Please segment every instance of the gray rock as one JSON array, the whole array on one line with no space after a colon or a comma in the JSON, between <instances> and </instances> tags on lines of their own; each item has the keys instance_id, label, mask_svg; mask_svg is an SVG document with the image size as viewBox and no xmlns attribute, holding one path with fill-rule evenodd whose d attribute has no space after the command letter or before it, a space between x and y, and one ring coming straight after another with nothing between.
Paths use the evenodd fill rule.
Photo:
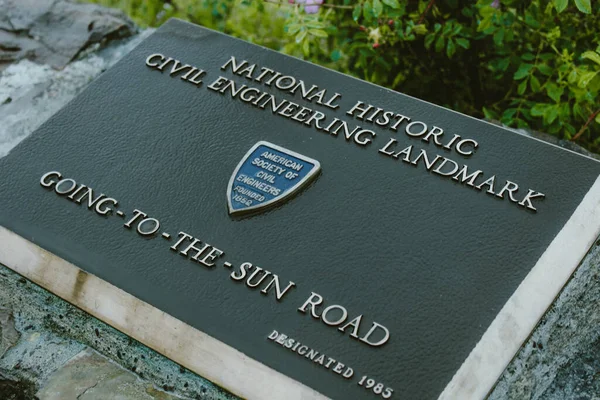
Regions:
<instances>
[{"instance_id":1,"label":"gray rock","mask_svg":"<svg viewBox=\"0 0 600 400\"><path fill-rule=\"evenodd\" d=\"M132 49L152 31L147 30L129 40L122 41L99 51L88 55L82 59L71 63L62 70L58 71L47 65L41 65L25 60L13 64L0 73L0 157L6 155L11 149L69 101L102 72L111 66Z\"/></svg>"},{"instance_id":2,"label":"gray rock","mask_svg":"<svg viewBox=\"0 0 600 400\"><path fill-rule=\"evenodd\" d=\"M130 36L136 32L135 24L121 12L92 4L73 3L65 0L0 0L0 8L3 12L0 20L0 66L23 59L28 59L37 63L48 65L58 69L63 68L79 54L91 45L115 39Z\"/></svg>"},{"instance_id":3,"label":"gray rock","mask_svg":"<svg viewBox=\"0 0 600 400\"><path fill-rule=\"evenodd\" d=\"M0 360L0 371L5 371L10 374L11 378L33 383L45 381L50 374L63 365L86 347L80 343L47 330L40 330L39 326L31 324L24 325L22 320L16 327L21 332L20 339Z\"/></svg>"},{"instance_id":4,"label":"gray rock","mask_svg":"<svg viewBox=\"0 0 600 400\"><path fill-rule=\"evenodd\" d=\"M520 400L558 400L571 399L600 400L600 314L598 306L600 299L600 244L596 243L550 309L546 313L531 336L505 371L488 400L516 399Z\"/></svg>"},{"instance_id":5,"label":"gray rock","mask_svg":"<svg viewBox=\"0 0 600 400\"><path fill-rule=\"evenodd\" d=\"M37 395L40 400L102 400L106 399L123 400L172 400L176 397L155 389L149 384L141 380L134 374L124 369L113 362L90 349L86 349L72 359L62 367L52 374L42 388L38 391Z\"/></svg>"},{"instance_id":6,"label":"gray rock","mask_svg":"<svg viewBox=\"0 0 600 400\"><path fill-rule=\"evenodd\" d=\"M35 396L35 386L29 382L7 379L0 372L0 398L3 400L33 400L31 399L39 400Z\"/></svg>"},{"instance_id":7,"label":"gray rock","mask_svg":"<svg viewBox=\"0 0 600 400\"><path fill-rule=\"evenodd\" d=\"M20 340L0 360L0 400L7 400L3 391L3 379L7 389L12 393L18 390L28 390L26 395L14 399L32 400L37 392L46 386L54 373L83 351L91 349L118 364L141 382L146 394L155 399L164 399L166 395L178 398L201 400L231 400L236 399L213 384L150 349L18 275L0 264L0 304L13 311L15 329L20 333ZM104 399L114 399L108 392L104 392ZM121 390L125 390L131 381L127 378L124 385ZM115 381L114 385L119 386L119 381Z\"/></svg>"},{"instance_id":8,"label":"gray rock","mask_svg":"<svg viewBox=\"0 0 600 400\"><path fill-rule=\"evenodd\" d=\"M18 332L15 327L14 319L12 313L9 309L4 308L0 308L0 358L11 348L18 342L20 336Z\"/></svg>"},{"instance_id":9,"label":"gray rock","mask_svg":"<svg viewBox=\"0 0 600 400\"><path fill-rule=\"evenodd\" d=\"M40 17L50 11L56 0L4 0L0 2L3 12L0 18L0 29L16 32L28 31L33 26L35 21Z\"/></svg>"}]
</instances>

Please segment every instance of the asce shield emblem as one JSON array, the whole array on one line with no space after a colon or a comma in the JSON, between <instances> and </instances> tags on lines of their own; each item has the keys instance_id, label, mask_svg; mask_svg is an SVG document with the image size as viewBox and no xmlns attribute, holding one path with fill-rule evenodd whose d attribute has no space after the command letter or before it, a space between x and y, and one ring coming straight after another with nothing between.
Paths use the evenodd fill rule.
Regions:
<instances>
[{"instance_id":1,"label":"asce shield emblem","mask_svg":"<svg viewBox=\"0 0 600 400\"><path fill-rule=\"evenodd\" d=\"M228 209L230 214L235 214L244 212L259 211L280 203L289 198L318 174L321 165L318 161L265 141L260 141L249 150L237 166L229 182L227 192Z\"/></svg>"}]
</instances>

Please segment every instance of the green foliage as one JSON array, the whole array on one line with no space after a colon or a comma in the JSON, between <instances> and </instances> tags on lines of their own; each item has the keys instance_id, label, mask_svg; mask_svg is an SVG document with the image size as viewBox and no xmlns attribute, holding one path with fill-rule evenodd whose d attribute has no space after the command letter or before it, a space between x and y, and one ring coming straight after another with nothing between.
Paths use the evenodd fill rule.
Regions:
<instances>
[{"instance_id":1,"label":"green foliage","mask_svg":"<svg viewBox=\"0 0 600 400\"><path fill-rule=\"evenodd\" d=\"M182 18L283 52L476 117L498 120L506 125L543 131L568 140L574 140L596 152L600 151L600 65L600 7L598 1L582 0L494 0L463 1L407 0L333 0L318 8L281 0L117 0L92 0L109 6L121 8L142 26L157 26L171 17Z\"/></svg>"}]
</instances>

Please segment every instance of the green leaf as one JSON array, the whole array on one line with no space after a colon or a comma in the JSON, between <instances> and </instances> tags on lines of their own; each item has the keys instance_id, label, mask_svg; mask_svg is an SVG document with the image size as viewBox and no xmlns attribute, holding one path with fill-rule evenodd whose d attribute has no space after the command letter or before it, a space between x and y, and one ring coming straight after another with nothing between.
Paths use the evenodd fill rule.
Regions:
<instances>
[{"instance_id":1,"label":"green leaf","mask_svg":"<svg viewBox=\"0 0 600 400\"><path fill-rule=\"evenodd\" d=\"M449 35L453 27L454 26L450 23L446 23L442 32L443 35Z\"/></svg>"},{"instance_id":2,"label":"green leaf","mask_svg":"<svg viewBox=\"0 0 600 400\"><path fill-rule=\"evenodd\" d=\"M457 44L465 49L469 49L470 45L470 41L466 39L462 38L459 38L455 39L456 44Z\"/></svg>"},{"instance_id":3,"label":"green leaf","mask_svg":"<svg viewBox=\"0 0 600 400\"><path fill-rule=\"evenodd\" d=\"M564 88L555 84L551 82L546 85L546 91L549 97L558 103L559 102L564 91Z\"/></svg>"},{"instance_id":4,"label":"green leaf","mask_svg":"<svg viewBox=\"0 0 600 400\"><path fill-rule=\"evenodd\" d=\"M591 60L599 65L600 65L600 55L597 53L593 51L587 51L582 54L582 58Z\"/></svg>"},{"instance_id":5,"label":"green leaf","mask_svg":"<svg viewBox=\"0 0 600 400\"><path fill-rule=\"evenodd\" d=\"M480 32L484 31L491 26L492 26L492 19L493 15L489 15L491 16L485 17L481 20L477 29L478 32Z\"/></svg>"},{"instance_id":6,"label":"green leaf","mask_svg":"<svg viewBox=\"0 0 600 400\"><path fill-rule=\"evenodd\" d=\"M393 89L394 88L397 87L400 83L400 82L404 80L405 76L401 73L398 73L398 74L394 80L392 84Z\"/></svg>"},{"instance_id":7,"label":"green leaf","mask_svg":"<svg viewBox=\"0 0 600 400\"><path fill-rule=\"evenodd\" d=\"M567 62L563 63L557 68L558 71L562 73L566 73L572 66L572 64L570 63L565 63Z\"/></svg>"},{"instance_id":8,"label":"green leaf","mask_svg":"<svg viewBox=\"0 0 600 400\"><path fill-rule=\"evenodd\" d=\"M396 9L400 8L400 4L399 4L398 0L383 0L383 3L392 8Z\"/></svg>"},{"instance_id":9,"label":"green leaf","mask_svg":"<svg viewBox=\"0 0 600 400\"><path fill-rule=\"evenodd\" d=\"M363 14L364 18L368 21L372 18L373 13L373 9L371 1L368 1L368 0L363 3Z\"/></svg>"},{"instance_id":10,"label":"green leaf","mask_svg":"<svg viewBox=\"0 0 600 400\"><path fill-rule=\"evenodd\" d=\"M286 28L287 33L290 35L296 34L300 29L301 27L301 25L296 23L291 23L293 24L289 24Z\"/></svg>"},{"instance_id":11,"label":"green leaf","mask_svg":"<svg viewBox=\"0 0 600 400\"><path fill-rule=\"evenodd\" d=\"M559 107L559 115L561 119L565 120L569 119L570 115L570 108L568 103L562 103L558 105Z\"/></svg>"},{"instance_id":12,"label":"green leaf","mask_svg":"<svg viewBox=\"0 0 600 400\"><path fill-rule=\"evenodd\" d=\"M546 108L543 115L544 121L548 125L553 123L554 121L558 116L558 107L556 106L551 106Z\"/></svg>"},{"instance_id":13,"label":"green leaf","mask_svg":"<svg viewBox=\"0 0 600 400\"><path fill-rule=\"evenodd\" d=\"M575 69L573 69L569 74L567 79L570 84L572 84L576 82L578 75L577 70Z\"/></svg>"},{"instance_id":14,"label":"green leaf","mask_svg":"<svg viewBox=\"0 0 600 400\"><path fill-rule=\"evenodd\" d=\"M497 114L493 111L484 107L483 106L483 111L485 118L490 119L495 119L497 118Z\"/></svg>"},{"instance_id":15,"label":"green leaf","mask_svg":"<svg viewBox=\"0 0 600 400\"><path fill-rule=\"evenodd\" d=\"M535 29L537 29L541 27L541 25L539 21L533 17L534 16L529 13L526 13L525 19L525 23Z\"/></svg>"},{"instance_id":16,"label":"green leaf","mask_svg":"<svg viewBox=\"0 0 600 400\"><path fill-rule=\"evenodd\" d=\"M496 64L497 69L501 71L506 71L510 64L510 58L506 57L508 58L503 58L498 60Z\"/></svg>"},{"instance_id":17,"label":"green leaf","mask_svg":"<svg viewBox=\"0 0 600 400\"><path fill-rule=\"evenodd\" d=\"M434 34L430 34L425 37L424 44L426 49L429 49L433 43L434 39L435 41L435 36Z\"/></svg>"},{"instance_id":18,"label":"green leaf","mask_svg":"<svg viewBox=\"0 0 600 400\"><path fill-rule=\"evenodd\" d=\"M535 56L531 53L526 53L522 55L521 54L521 59L528 61L531 61L535 59Z\"/></svg>"},{"instance_id":19,"label":"green leaf","mask_svg":"<svg viewBox=\"0 0 600 400\"><path fill-rule=\"evenodd\" d=\"M543 116L545 112L545 111L548 107L548 104L538 103L531 108L531 115L534 116Z\"/></svg>"},{"instance_id":20,"label":"green leaf","mask_svg":"<svg viewBox=\"0 0 600 400\"><path fill-rule=\"evenodd\" d=\"M578 84L578 87L583 88L585 88L591 81L600 71L588 71L581 74Z\"/></svg>"},{"instance_id":21,"label":"green leaf","mask_svg":"<svg viewBox=\"0 0 600 400\"><path fill-rule=\"evenodd\" d=\"M543 75L550 76L553 74L553 69L549 66L546 64L539 64L538 63L537 68Z\"/></svg>"},{"instance_id":22,"label":"green leaf","mask_svg":"<svg viewBox=\"0 0 600 400\"><path fill-rule=\"evenodd\" d=\"M297 34L295 38L296 43L298 43L298 44L302 42L306 36L307 35L307 31L305 30L303 30Z\"/></svg>"},{"instance_id":23,"label":"green leaf","mask_svg":"<svg viewBox=\"0 0 600 400\"><path fill-rule=\"evenodd\" d=\"M322 23L318 21L309 21L311 22L308 22L304 25L308 28L315 29L322 29L325 25Z\"/></svg>"},{"instance_id":24,"label":"green leaf","mask_svg":"<svg viewBox=\"0 0 600 400\"><path fill-rule=\"evenodd\" d=\"M568 0L553 0L554 5L558 13L562 12L566 8L568 4Z\"/></svg>"},{"instance_id":25,"label":"green leaf","mask_svg":"<svg viewBox=\"0 0 600 400\"><path fill-rule=\"evenodd\" d=\"M355 22L359 19L362 12L362 3L359 3L354 7L352 15L353 19Z\"/></svg>"},{"instance_id":26,"label":"green leaf","mask_svg":"<svg viewBox=\"0 0 600 400\"><path fill-rule=\"evenodd\" d=\"M497 46L501 46L503 42L504 38L505 30L502 28L500 28L494 33L493 38L494 42Z\"/></svg>"},{"instance_id":27,"label":"green leaf","mask_svg":"<svg viewBox=\"0 0 600 400\"><path fill-rule=\"evenodd\" d=\"M443 50L444 46L444 38L443 36L439 36L435 44L435 50L436 52L440 52Z\"/></svg>"},{"instance_id":28,"label":"green leaf","mask_svg":"<svg viewBox=\"0 0 600 400\"><path fill-rule=\"evenodd\" d=\"M302 45L303 52L306 57L308 57L310 53L309 42L308 40L305 40Z\"/></svg>"},{"instance_id":29,"label":"green leaf","mask_svg":"<svg viewBox=\"0 0 600 400\"><path fill-rule=\"evenodd\" d=\"M514 33L516 31L509 29L504 32L506 32L505 35L504 42L507 43L513 42L514 36L515 36Z\"/></svg>"},{"instance_id":30,"label":"green leaf","mask_svg":"<svg viewBox=\"0 0 600 400\"><path fill-rule=\"evenodd\" d=\"M309 30L309 32L310 34L317 37L326 38L328 37L327 33L323 30L319 29L313 29Z\"/></svg>"},{"instance_id":31,"label":"green leaf","mask_svg":"<svg viewBox=\"0 0 600 400\"><path fill-rule=\"evenodd\" d=\"M479 13L484 17L494 16L493 15L498 11L493 7L491 7L493 0L487 0L483 2L479 1L478 3L486 6L479 8Z\"/></svg>"},{"instance_id":32,"label":"green leaf","mask_svg":"<svg viewBox=\"0 0 600 400\"><path fill-rule=\"evenodd\" d=\"M592 94L593 93L600 93L600 75L596 75L596 78L592 79L592 80L586 89L589 91L587 96L590 101L595 102L597 101Z\"/></svg>"},{"instance_id":33,"label":"green leaf","mask_svg":"<svg viewBox=\"0 0 600 400\"><path fill-rule=\"evenodd\" d=\"M552 124L549 126L545 128L547 132L547 133L555 135L557 135L560 130L561 132L561 124L555 123L557 124Z\"/></svg>"},{"instance_id":34,"label":"green leaf","mask_svg":"<svg viewBox=\"0 0 600 400\"><path fill-rule=\"evenodd\" d=\"M413 27L413 32L420 35L423 35L427 33L427 27L423 24L418 24Z\"/></svg>"},{"instance_id":35,"label":"green leaf","mask_svg":"<svg viewBox=\"0 0 600 400\"><path fill-rule=\"evenodd\" d=\"M450 39L448 39L448 41L446 49L446 53L448 57L448 58L452 58L456 51L456 48L454 42Z\"/></svg>"},{"instance_id":36,"label":"green leaf","mask_svg":"<svg viewBox=\"0 0 600 400\"><path fill-rule=\"evenodd\" d=\"M600 113L598 113L595 118L595 122L599 124L600 124Z\"/></svg>"},{"instance_id":37,"label":"green leaf","mask_svg":"<svg viewBox=\"0 0 600 400\"><path fill-rule=\"evenodd\" d=\"M518 94L521 95L525 92L527 87L528 79L526 79L522 81L520 85L519 83L518 90Z\"/></svg>"},{"instance_id":38,"label":"green leaf","mask_svg":"<svg viewBox=\"0 0 600 400\"><path fill-rule=\"evenodd\" d=\"M509 119L511 119L516 113L518 109L516 108L510 108L505 110L502 116L502 118Z\"/></svg>"},{"instance_id":39,"label":"green leaf","mask_svg":"<svg viewBox=\"0 0 600 400\"><path fill-rule=\"evenodd\" d=\"M591 14L592 11L591 6L591 1L589 0L575 0L575 3L578 9L582 12L586 14Z\"/></svg>"},{"instance_id":40,"label":"green leaf","mask_svg":"<svg viewBox=\"0 0 600 400\"><path fill-rule=\"evenodd\" d=\"M586 120L587 118L587 116L584 109L580 105L576 103L573 107L573 114L574 116L578 116L581 120Z\"/></svg>"},{"instance_id":41,"label":"green leaf","mask_svg":"<svg viewBox=\"0 0 600 400\"><path fill-rule=\"evenodd\" d=\"M528 76L530 71L533 67L533 64L523 63L521 63L518 69L515 73L513 77L515 80L519 80L524 78Z\"/></svg>"},{"instance_id":42,"label":"green leaf","mask_svg":"<svg viewBox=\"0 0 600 400\"><path fill-rule=\"evenodd\" d=\"M383 6L380 0L373 0L372 9L373 16L377 18L380 16L383 10Z\"/></svg>"},{"instance_id":43,"label":"green leaf","mask_svg":"<svg viewBox=\"0 0 600 400\"><path fill-rule=\"evenodd\" d=\"M533 75L531 75L530 80L531 89L535 92L537 92L539 91L541 86L539 80Z\"/></svg>"}]
</instances>

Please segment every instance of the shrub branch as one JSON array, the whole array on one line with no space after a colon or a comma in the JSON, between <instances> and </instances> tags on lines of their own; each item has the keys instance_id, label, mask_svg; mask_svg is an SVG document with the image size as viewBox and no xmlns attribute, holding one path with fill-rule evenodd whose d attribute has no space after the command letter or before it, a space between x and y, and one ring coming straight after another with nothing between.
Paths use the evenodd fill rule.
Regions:
<instances>
[{"instance_id":1,"label":"shrub branch","mask_svg":"<svg viewBox=\"0 0 600 400\"><path fill-rule=\"evenodd\" d=\"M571 141L575 141L579 139L583 134L588 126L600 112L600 108L593 113L591 114L586 122L579 131L571 140Z\"/></svg>"}]
</instances>

